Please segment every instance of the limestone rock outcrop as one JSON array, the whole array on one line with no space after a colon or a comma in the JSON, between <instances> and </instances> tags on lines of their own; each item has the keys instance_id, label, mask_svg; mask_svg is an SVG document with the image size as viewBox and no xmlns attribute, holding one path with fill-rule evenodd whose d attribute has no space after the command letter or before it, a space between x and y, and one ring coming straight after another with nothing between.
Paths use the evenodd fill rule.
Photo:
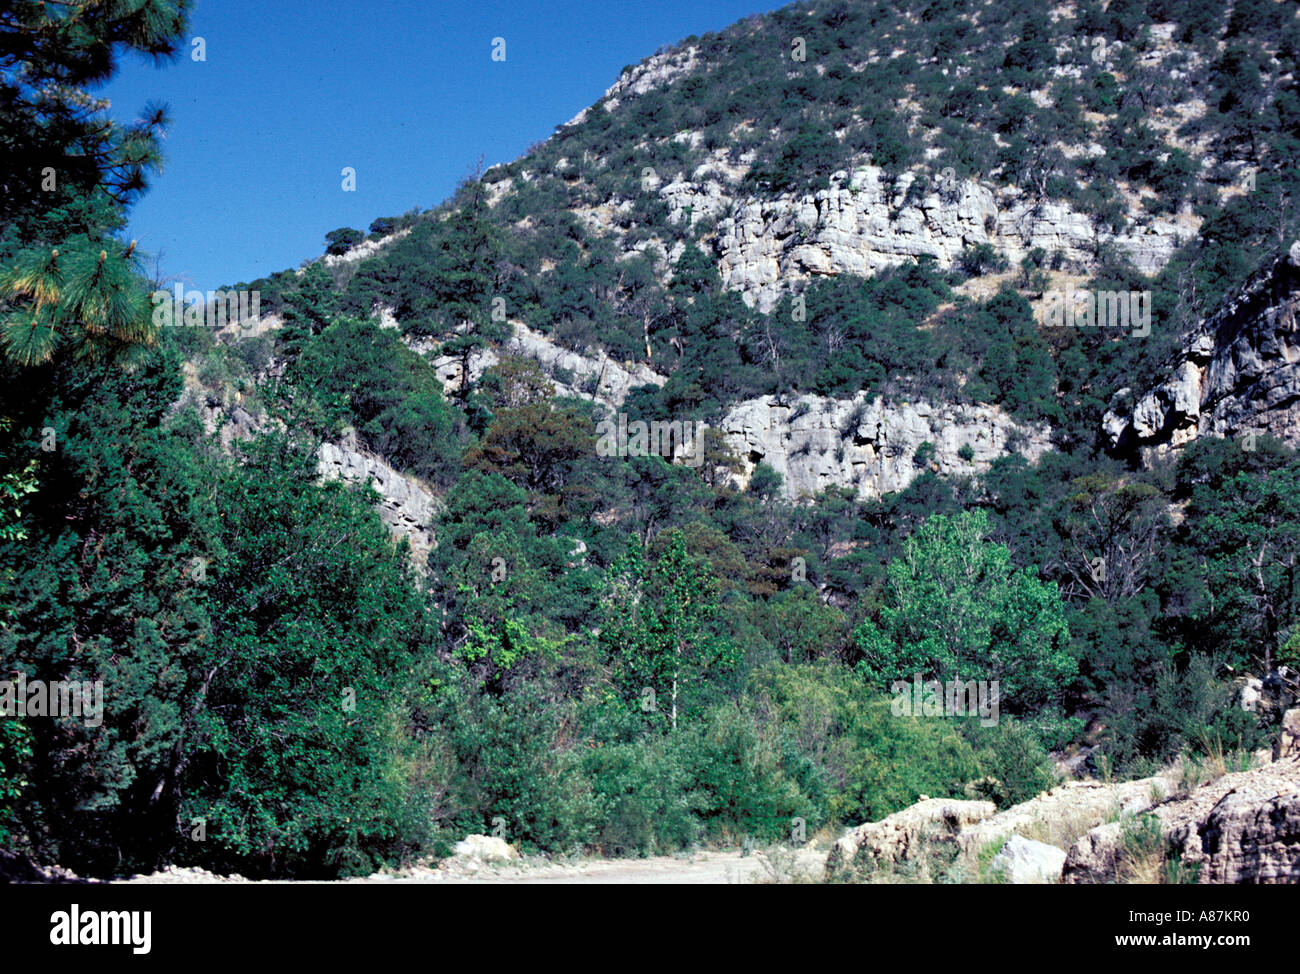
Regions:
<instances>
[{"instance_id":1,"label":"limestone rock outcrop","mask_svg":"<svg viewBox=\"0 0 1300 974\"><path fill-rule=\"evenodd\" d=\"M400 473L380 457L365 453L347 445L326 442L321 445L318 455L318 470L323 480L340 479L349 482L370 484L380 496L377 507L380 517L393 533L406 538L410 545L412 562L419 570L423 570L429 553L436 544L432 524L438 510L438 503L432 493L415 478Z\"/></svg>"},{"instance_id":2,"label":"limestone rock outcrop","mask_svg":"<svg viewBox=\"0 0 1300 974\"><path fill-rule=\"evenodd\" d=\"M535 359L556 385L558 394L581 397L601 403L616 410L621 407L630 389L643 385L662 386L668 379L641 363L620 363L601 351L593 356L584 355L562 347L521 323L515 323L513 337L506 347L507 352Z\"/></svg>"},{"instance_id":3,"label":"limestone rock outcrop","mask_svg":"<svg viewBox=\"0 0 1300 974\"><path fill-rule=\"evenodd\" d=\"M619 98L644 94L666 86L692 70L698 63L699 48L693 44L682 48L655 54L636 65L628 67L606 92L606 111L612 111L617 107Z\"/></svg>"},{"instance_id":4,"label":"limestone rock outcrop","mask_svg":"<svg viewBox=\"0 0 1300 974\"><path fill-rule=\"evenodd\" d=\"M1085 268L1093 265L1098 242L1113 242L1143 273L1154 273L1164 266L1189 230L1167 220L1151 219L1120 236L1098 235L1088 216L1056 201L1033 202L1011 191L996 191L976 181L965 181L909 199L907 191L915 177L909 173L890 186L877 166L862 166L851 175L839 173L839 183L810 194L781 196L767 200L728 198L717 183L702 183L692 192L678 180L662 186L658 192L680 207L688 197L697 212L717 213L735 209L735 215L719 220L716 244L722 281L761 311L770 310L790 284L820 275L852 274L865 277L925 254L934 257L942 268L952 267L967 246L988 243L1014 264L1036 247Z\"/></svg>"},{"instance_id":5,"label":"limestone rock outcrop","mask_svg":"<svg viewBox=\"0 0 1300 974\"><path fill-rule=\"evenodd\" d=\"M765 462L782 475L784 494L791 499L835 485L854 487L861 496L873 497L903 489L927 468L943 475L986 472L993 460L1011 451L1035 460L1051 447L1049 430L1044 426L1031 426L1013 420L998 407L978 404L933 404L923 401L888 404L861 392L852 399L835 399L806 395L786 401L770 396L739 402L726 413L720 426L727 443L743 462L742 481L747 483L758 463ZM917 452L926 443L934 449Z\"/></svg>"},{"instance_id":6,"label":"limestone rock outcrop","mask_svg":"<svg viewBox=\"0 0 1300 974\"><path fill-rule=\"evenodd\" d=\"M428 553L436 544L432 525L440 503L431 490L416 478L402 474L381 457L360 451L354 440L346 438L340 443L322 442L318 452L318 472L322 480L339 479L350 482L370 484L379 493L378 514L395 535L409 539L411 564L421 573L425 570ZM213 389L203 383L194 364L188 361L183 367L185 390L176 406L193 405L208 433L217 437L224 452L231 453L236 443L250 439L268 427L270 420L256 404L229 386Z\"/></svg>"},{"instance_id":7,"label":"limestone rock outcrop","mask_svg":"<svg viewBox=\"0 0 1300 974\"><path fill-rule=\"evenodd\" d=\"M1300 309L1300 244L1299 240L1261 272L1184 343L1184 348L1164 381L1132 402L1132 390L1120 390L1103 420L1103 430L1113 450L1137 450L1148 460L1204 435L1242 437L1252 434L1270 434L1293 446L1300 446L1300 335L1297 331L1297 313Z\"/></svg>"},{"instance_id":8,"label":"limestone rock outcrop","mask_svg":"<svg viewBox=\"0 0 1300 974\"><path fill-rule=\"evenodd\" d=\"M513 336L499 350L486 348L469 355L470 383L477 382L485 371L498 363L502 355L517 355L536 361L555 387L557 395L581 398L596 402L614 411L621 408L630 389L643 385L662 386L668 379L642 363L617 362L601 350L593 354L586 354L566 348L520 322L513 322ZM446 392L450 395L460 389L463 369L460 359L436 355L431 361ZM407 341L408 346L421 353L436 352L436 343L427 341Z\"/></svg>"},{"instance_id":9,"label":"limestone rock outcrop","mask_svg":"<svg viewBox=\"0 0 1300 974\"><path fill-rule=\"evenodd\" d=\"M1166 861L1176 862L1182 877L1203 884L1271 883L1300 883L1300 755L1294 755L1244 771L1230 773L1183 796L1154 803L1147 812L1164 841ZM1090 831L1071 847L1063 871L1064 883L1113 882L1122 877L1126 845L1124 823L1116 820Z\"/></svg>"},{"instance_id":10,"label":"limestone rock outcrop","mask_svg":"<svg viewBox=\"0 0 1300 974\"><path fill-rule=\"evenodd\" d=\"M960 837L963 848L973 853L990 844L1003 841L1016 834L1050 838L1052 844L1068 848L1078 835L1102 824L1117 815L1137 815L1150 806L1154 797L1172 794L1177 786L1176 775L1170 772L1134 781L1107 783L1091 780L1067 781L1025 802L1020 803L965 828Z\"/></svg>"},{"instance_id":11,"label":"limestone rock outcrop","mask_svg":"<svg viewBox=\"0 0 1300 974\"><path fill-rule=\"evenodd\" d=\"M1256 752L1251 769L1228 773L1189 790L1183 786L1187 775L1176 765L1151 778L1117 783L1082 781L1064 783L1028 801L995 813L993 803L953 799L925 799L888 817L847 830L831 850L825 864L829 880L978 881L1104 883L1127 881L1141 867L1175 870L1182 880L1208 884L1249 883L1300 883L1300 709L1287 712L1275 750ZM979 862L990 847L998 849L985 868Z\"/></svg>"},{"instance_id":12,"label":"limestone rock outcrop","mask_svg":"<svg viewBox=\"0 0 1300 974\"><path fill-rule=\"evenodd\" d=\"M934 404L924 401L887 403L881 397L860 393L849 400L806 395L790 399L768 396L736 402L718 424L727 445L741 460L740 483L746 485L758 463L765 462L783 476L783 495L793 500L833 485L853 487L861 497L875 497L903 489L926 470L943 475L968 475L986 472L993 461L1008 453L1020 453L1032 462L1052 447L1049 427L1016 421L997 406L981 404ZM475 382L504 355L517 355L537 361L559 395L587 399L618 413L633 387L663 385L668 379L642 363L617 362L602 351L589 355L566 348L520 322L513 322L513 337L499 349L485 348L469 356L470 382ZM411 345L428 356L449 395L460 389L463 365L459 359L436 356L435 345Z\"/></svg>"},{"instance_id":13,"label":"limestone rock outcrop","mask_svg":"<svg viewBox=\"0 0 1300 974\"><path fill-rule=\"evenodd\" d=\"M926 799L874 823L867 823L847 831L833 846L826 861L826 876L832 880L882 869L902 869L922 879L929 879L929 861L936 845L952 844L965 826L991 816L996 810L994 803L987 801L948 799Z\"/></svg>"}]
</instances>

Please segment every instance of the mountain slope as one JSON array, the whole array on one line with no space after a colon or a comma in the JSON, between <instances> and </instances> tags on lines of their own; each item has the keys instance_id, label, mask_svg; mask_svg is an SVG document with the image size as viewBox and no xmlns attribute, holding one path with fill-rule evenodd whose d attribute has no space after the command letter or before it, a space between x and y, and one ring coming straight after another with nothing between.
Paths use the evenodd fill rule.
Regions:
<instances>
[{"instance_id":1,"label":"mountain slope","mask_svg":"<svg viewBox=\"0 0 1300 974\"><path fill-rule=\"evenodd\" d=\"M358 451L427 486L429 525L403 524L432 543L420 583L430 628L428 681L412 688L406 730L418 777L439 782L428 817L453 838L502 822L526 848L624 854L764 837L879 819L927 795L973 796L1005 809L1052 787L1059 762L1080 774L1141 776L1185 753L1252 748L1271 733L1278 709L1243 710L1244 691L1275 684L1300 647L1300 464L1285 443L1263 436L1256 452L1207 436L1141 470L1127 439L1108 440L1117 390L1157 388L1205 322L1252 323L1231 310L1300 231L1292 201L1300 190L1295 9L1269 0L1078 3L841 3L818 0L683 41L624 71L601 99L520 159L486 170L433 211L376 220L364 245L253 284L279 328L202 350L312 442L356 437ZM898 720L897 682L947 678L995 686L1006 711L986 722ZM1143 328L1053 327L1052 306L1068 290L1142 297ZM602 449L601 422L617 415L622 425L707 423L698 455L669 439L650 451ZM1279 404L1233 383L1213 406L1247 416ZM1267 429L1286 432L1285 403Z\"/></svg>"},{"instance_id":2,"label":"mountain slope","mask_svg":"<svg viewBox=\"0 0 1300 974\"><path fill-rule=\"evenodd\" d=\"M479 183L430 213L375 221L382 233L345 259L327 258L344 311L364 316L379 309L431 351L462 327L444 313L454 289L438 264L459 215L472 210L491 227L476 303L570 348L644 364L669 380L647 411L716 421L739 401L807 392L847 400L859 393L1002 406L1022 421L1051 423L1061 444L1093 441L1111 395L1122 385L1152 384L1181 339L1264 259L1251 240L1283 237L1295 223L1292 159L1300 110L1295 78L1298 23L1290 6L1274 2L1061 4L1045 14L1037 4L801 3L668 48L624 72L603 97L518 161L489 168ZM1151 291L1153 334L1137 343L1110 334L1043 332L1021 308L995 310L994 335L969 325L998 291L1019 293L1042 318L1043 290L1091 282ZM902 277L870 306L856 280L920 265L930 278ZM258 283L276 311L294 283L281 275Z\"/></svg>"}]
</instances>

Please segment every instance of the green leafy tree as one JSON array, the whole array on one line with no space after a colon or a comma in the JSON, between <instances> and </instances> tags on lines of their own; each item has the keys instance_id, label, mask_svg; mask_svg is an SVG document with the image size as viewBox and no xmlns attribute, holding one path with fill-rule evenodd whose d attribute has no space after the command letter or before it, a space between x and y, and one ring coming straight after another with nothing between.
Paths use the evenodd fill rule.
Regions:
<instances>
[{"instance_id":1,"label":"green leafy tree","mask_svg":"<svg viewBox=\"0 0 1300 974\"><path fill-rule=\"evenodd\" d=\"M1033 572L1014 567L1007 547L987 541L988 518L982 510L951 516L933 515L906 541L902 555L890 562L883 600L877 618L866 620L855 634L863 659L861 667L873 685L883 688L920 672L923 679L999 680L1002 700L1010 710L1025 713L1056 698L1077 667L1067 650L1069 635L1057 586L1041 582Z\"/></svg>"},{"instance_id":2,"label":"green leafy tree","mask_svg":"<svg viewBox=\"0 0 1300 974\"><path fill-rule=\"evenodd\" d=\"M1156 486L1140 482L1124 482L1109 474L1099 472L1074 480L1065 513L1058 526L1062 546L1061 559L1068 575L1070 589L1086 598L1102 598L1111 603L1140 595L1150 582L1155 561L1162 552L1167 528L1164 500Z\"/></svg>"},{"instance_id":3,"label":"green leafy tree","mask_svg":"<svg viewBox=\"0 0 1300 974\"><path fill-rule=\"evenodd\" d=\"M610 567L601 640L625 695L642 698L646 688L655 692L652 713L666 719L671 730L677 730L679 719L697 711L702 691L709 677L736 666L739 651L715 624L719 611L716 580L704 562L689 555L681 532L673 532L662 554L651 564L647 564L639 542L630 541L626 554Z\"/></svg>"},{"instance_id":4,"label":"green leafy tree","mask_svg":"<svg viewBox=\"0 0 1300 974\"><path fill-rule=\"evenodd\" d=\"M32 756L24 767L28 784L19 813L33 853L89 873L111 868L152 868L177 838L176 807L166 781L184 745L183 720L190 678L195 678L212 635L198 568L221 557L210 490L211 473L166 420L182 385L176 358L154 351L129 373L109 363L18 370L6 386L16 428L29 430L48 425L56 429L56 451L39 451L37 434L25 441L37 463L37 501L23 513L24 540L0 541L0 577L5 578L7 616L0 628L0 670L8 680L21 670L29 679L103 681L104 715L98 728L75 719L25 720Z\"/></svg>"},{"instance_id":5,"label":"green leafy tree","mask_svg":"<svg viewBox=\"0 0 1300 974\"><path fill-rule=\"evenodd\" d=\"M326 234L325 240L326 244L326 253L330 255L341 255L359 244L365 239L365 235L360 231L353 228L344 227L333 230Z\"/></svg>"},{"instance_id":6,"label":"green leafy tree","mask_svg":"<svg viewBox=\"0 0 1300 974\"><path fill-rule=\"evenodd\" d=\"M170 775L182 822L205 821L209 863L265 874L327 875L373 869L399 838L395 824L415 795L400 773L400 704L419 662L426 616L403 556L366 498L337 482L317 486L314 456L283 438L273 437L251 443L242 463L223 472L218 485L221 556L211 562L207 587L213 632L195 659L181 713L185 747Z\"/></svg>"},{"instance_id":7,"label":"green leafy tree","mask_svg":"<svg viewBox=\"0 0 1300 974\"><path fill-rule=\"evenodd\" d=\"M100 240L87 236L53 248L32 248L17 256L11 268L0 279L0 299L4 310L0 325L0 344L9 360L24 366L48 361L61 345L80 357L95 357L155 342L157 333L150 316L151 310L134 254L134 243L125 248L112 239Z\"/></svg>"},{"instance_id":8,"label":"green leafy tree","mask_svg":"<svg viewBox=\"0 0 1300 974\"><path fill-rule=\"evenodd\" d=\"M26 535L21 523L24 499L37 491L36 473L38 462L35 457L24 458L22 454L12 455L13 449L10 433L13 421L6 417L0 417L0 434L4 434L4 439L0 441L0 541L22 541ZM0 586L1 595L4 589Z\"/></svg>"},{"instance_id":9,"label":"green leafy tree","mask_svg":"<svg viewBox=\"0 0 1300 974\"><path fill-rule=\"evenodd\" d=\"M593 426L572 405L558 406L551 400L539 400L516 407L498 409L481 441L466 453L465 466L487 471L496 471L528 490L536 501L547 495L557 495L571 482L582 461L596 456Z\"/></svg>"},{"instance_id":10,"label":"green leafy tree","mask_svg":"<svg viewBox=\"0 0 1300 974\"><path fill-rule=\"evenodd\" d=\"M137 53L158 62L175 56L188 30L190 0L146 0L106 3L87 0L52 3L9 3L0 10L0 168L0 225L44 221L49 210L100 192L120 206L136 198L146 187L146 174L160 166L158 139L165 116L159 108L146 109L144 121L124 127L107 117L108 102L91 94L91 89L111 78L123 53ZM46 167L54 169L55 183L51 188Z\"/></svg>"},{"instance_id":11,"label":"green leafy tree","mask_svg":"<svg viewBox=\"0 0 1300 974\"><path fill-rule=\"evenodd\" d=\"M329 273L321 263L314 262L305 268L302 274L295 277L292 290L283 294L283 311L284 325L277 336L281 353L289 365L293 364L311 339L320 334L339 316L340 302Z\"/></svg>"},{"instance_id":12,"label":"green leafy tree","mask_svg":"<svg viewBox=\"0 0 1300 974\"><path fill-rule=\"evenodd\" d=\"M823 603L812 586L808 584L800 584L791 590L781 592L757 607L758 628L787 663L811 661L833 655L839 650L846 628L843 614L837 609Z\"/></svg>"},{"instance_id":13,"label":"green leafy tree","mask_svg":"<svg viewBox=\"0 0 1300 974\"><path fill-rule=\"evenodd\" d=\"M435 483L450 484L458 471L457 455L461 447L458 417L445 398L438 378L418 354L406 347L394 331L380 328L373 320L361 320L340 316L324 326L319 335L305 342L285 373L294 390L307 393L318 405L320 435L336 436L343 422L351 423L364 444L400 467Z\"/></svg>"},{"instance_id":14,"label":"green leafy tree","mask_svg":"<svg viewBox=\"0 0 1300 974\"><path fill-rule=\"evenodd\" d=\"M490 217L481 179L465 182L458 195L462 203L450 215L441 231L430 238L433 253L431 288L427 300L452 333L441 345L442 353L459 359L462 367L461 396L467 396L469 389L469 359L474 352L493 341L502 341L509 337L511 329L499 304L494 307L500 246L497 230ZM428 328L416 321L414 327Z\"/></svg>"},{"instance_id":15,"label":"green leafy tree","mask_svg":"<svg viewBox=\"0 0 1300 974\"><path fill-rule=\"evenodd\" d=\"M0 844L12 845L16 834L16 807L18 798L27 784L21 770L24 762L31 757L30 733L20 720L9 717L0 717ZM18 457L9 456L9 446L0 446L0 542L24 541L27 535L21 524L24 499L37 490L35 474L37 462L34 458L19 466ZM6 565L0 565L0 619L6 626L14 613L9 597L9 589L14 570ZM0 434L6 434L0 444L7 444L12 423L9 419L0 416Z\"/></svg>"},{"instance_id":16,"label":"green leafy tree","mask_svg":"<svg viewBox=\"0 0 1300 974\"><path fill-rule=\"evenodd\" d=\"M783 739L812 766L804 773L805 788L824 809L825 819L832 822L874 822L915 802L921 794L960 796L965 783L978 778L980 771L971 748L952 721L898 720L887 697L864 691L860 681L848 669L823 663L799 665L774 664L757 672L752 680L755 711L772 713Z\"/></svg>"},{"instance_id":17,"label":"green leafy tree","mask_svg":"<svg viewBox=\"0 0 1300 974\"><path fill-rule=\"evenodd\" d=\"M1190 595L1186 618L1193 641L1208 650L1226 652L1239 661L1258 660L1266 671L1273 669L1276 652L1300 622L1300 465L1292 451L1270 438L1262 438L1256 451L1243 451L1237 443L1219 441L1188 448L1180 471L1181 490L1191 496L1180 532L1187 543L1179 559L1198 563L1188 574L1201 580Z\"/></svg>"},{"instance_id":18,"label":"green leafy tree","mask_svg":"<svg viewBox=\"0 0 1300 974\"><path fill-rule=\"evenodd\" d=\"M460 662L473 683L495 692L513 691L530 679L540 679L542 665L566 652L570 638L584 629L596 605L596 580L591 569L570 562L571 540L540 534L528 513L526 492L498 474L470 469L453 486L436 527L439 543L429 556L431 595L440 615L443 656Z\"/></svg>"}]
</instances>

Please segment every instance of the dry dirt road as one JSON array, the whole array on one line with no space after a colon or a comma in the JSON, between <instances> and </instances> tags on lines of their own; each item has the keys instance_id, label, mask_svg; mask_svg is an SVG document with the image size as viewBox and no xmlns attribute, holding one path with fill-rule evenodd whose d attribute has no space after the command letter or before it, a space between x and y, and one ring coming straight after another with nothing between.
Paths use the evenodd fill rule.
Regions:
<instances>
[{"instance_id":1,"label":"dry dirt road","mask_svg":"<svg viewBox=\"0 0 1300 974\"><path fill-rule=\"evenodd\" d=\"M744 855L737 850L700 852L689 856L664 856L639 859L592 859L555 862L539 858L496 863L451 858L436 868L419 867L396 873L380 873L341 882L371 884L738 884L807 882L821 879L827 850L807 847L796 850L784 849L757 851ZM199 869L170 868L158 873L117 881L130 884L216 883L248 882L240 877L219 877Z\"/></svg>"},{"instance_id":2,"label":"dry dirt road","mask_svg":"<svg viewBox=\"0 0 1300 974\"><path fill-rule=\"evenodd\" d=\"M475 870L459 863L443 869L418 870L388 878L373 875L364 881L373 882L415 883L584 884L742 884L807 881L821 877L826 851L804 849L773 854L758 851L744 856L738 851L706 852L687 857L655 857L640 859L587 860L566 863L485 864Z\"/></svg>"}]
</instances>

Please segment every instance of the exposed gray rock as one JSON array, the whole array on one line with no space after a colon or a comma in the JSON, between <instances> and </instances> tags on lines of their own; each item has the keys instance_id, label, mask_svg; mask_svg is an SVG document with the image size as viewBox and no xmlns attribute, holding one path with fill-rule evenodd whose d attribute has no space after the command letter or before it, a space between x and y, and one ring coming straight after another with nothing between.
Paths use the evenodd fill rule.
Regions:
<instances>
[{"instance_id":1,"label":"exposed gray rock","mask_svg":"<svg viewBox=\"0 0 1300 974\"><path fill-rule=\"evenodd\" d=\"M412 563L423 572L429 552L436 545L432 525L438 510L438 503L433 494L415 478L401 474L381 458L344 445L324 443L320 446L318 469L323 480L339 479L356 483L369 483L380 495L378 511L382 520L394 533L409 540Z\"/></svg>"},{"instance_id":2,"label":"exposed gray rock","mask_svg":"<svg viewBox=\"0 0 1300 974\"><path fill-rule=\"evenodd\" d=\"M1286 712L1283 717L1274 749L1274 760L1278 761L1286 759L1300 759L1300 709L1293 709Z\"/></svg>"},{"instance_id":3,"label":"exposed gray rock","mask_svg":"<svg viewBox=\"0 0 1300 974\"><path fill-rule=\"evenodd\" d=\"M669 85L679 77L691 71L698 63L698 46L693 45L654 55L627 69L606 92L606 110L611 111L617 107L620 99L643 94Z\"/></svg>"},{"instance_id":4,"label":"exposed gray rock","mask_svg":"<svg viewBox=\"0 0 1300 974\"><path fill-rule=\"evenodd\" d=\"M1184 348L1165 380L1128 406L1128 389L1117 395L1101 424L1112 448L1138 449L1148 461L1203 435L1241 437L1251 434L1270 434L1293 446L1300 446L1300 336L1297 332L1297 312L1300 308L1300 240L1253 279L1234 298L1186 340Z\"/></svg>"},{"instance_id":5,"label":"exposed gray rock","mask_svg":"<svg viewBox=\"0 0 1300 974\"><path fill-rule=\"evenodd\" d=\"M283 322L279 315L267 313L235 322L229 322L214 330L214 336L218 342L228 343L235 341L258 337L282 327Z\"/></svg>"},{"instance_id":6,"label":"exposed gray rock","mask_svg":"<svg viewBox=\"0 0 1300 974\"><path fill-rule=\"evenodd\" d=\"M701 218L717 218L727 211L732 202L724 192L722 184L714 178L699 183L680 178L659 187L649 182L647 188L656 189L669 205L669 222L676 223L686 218L688 213L692 225Z\"/></svg>"},{"instance_id":7,"label":"exposed gray rock","mask_svg":"<svg viewBox=\"0 0 1300 974\"><path fill-rule=\"evenodd\" d=\"M380 496L378 511L382 520L397 535L409 539L412 565L421 573L425 570L428 553L436 544L432 527L439 503L433 492L416 478L401 474L382 458L358 450L354 440L340 443L322 443L318 455L318 470L322 478L372 484ZM183 365L185 390L177 405L192 404L196 409L208 433L217 437L224 452L231 453L235 443L249 440L267 428L271 422L263 411L229 386L214 390L202 383L192 362Z\"/></svg>"},{"instance_id":8,"label":"exposed gray rock","mask_svg":"<svg viewBox=\"0 0 1300 974\"><path fill-rule=\"evenodd\" d=\"M403 338L404 342L413 350L426 356L433 367L442 385L445 394L449 396L458 394L462 384L464 366L460 358L449 356L433 356L439 344L434 339L420 338ZM485 371L499 362L499 357L493 349L486 348L472 353L468 359L470 384L477 383Z\"/></svg>"},{"instance_id":9,"label":"exposed gray rock","mask_svg":"<svg viewBox=\"0 0 1300 974\"><path fill-rule=\"evenodd\" d=\"M1164 862L1176 862L1184 877L1202 884L1271 883L1300 883L1300 756L1292 756L1248 770L1228 774L1193 791L1190 795L1154 803L1148 811L1162 839ZM1126 840L1127 822L1117 821L1094 828L1077 841L1068 853L1063 871L1064 883L1099 883L1123 881L1131 870L1130 845Z\"/></svg>"},{"instance_id":10,"label":"exposed gray rock","mask_svg":"<svg viewBox=\"0 0 1300 974\"><path fill-rule=\"evenodd\" d=\"M963 848L972 855L992 843L1002 842L1012 834L1032 834L1048 839L1062 847L1070 845L1075 837L1105 822L1119 813L1136 814L1144 810L1157 798L1172 793L1176 787L1176 777L1171 772L1149 778L1125 782L1106 783L1090 780L1068 782L966 827L958 838Z\"/></svg>"},{"instance_id":11,"label":"exposed gray rock","mask_svg":"<svg viewBox=\"0 0 1300 974\"><path fill-rule=\"evenodd\" d=\"M981 474L1000 456L1018 452L1033 462L1051 447L1049 427L1018 422L995 406L979 404L931 404L925 401L889 403L861 392L851 400L805 395L786 401L770 396L741 401L730 408L719 425L728 446L743 461L739 481L746 485L758 462L766 462L783 476L783 494L792 499L836 485L853 487L864 498L902 490L926 469L944 475ZM513 322L513 337L500 351L486 348L469 357L470 378L473 383L504 354L518 355L537 361L560 395L588 399L617 413L632 388L643 385L663 386L667 378L641 363L617 362L602 351L586 355L563 347L520 322ZM459 359L436 357L430 359L449 395L460 388L462 365ZM915 460L917 449L925 442L933 443L933 454L921 465ZM418 349L433 355L435 345ZM969 460L960 454L969 445Z\"/></svg>"},{"instance_id":12,"label":"exposed gray rock","mask_svg":"<svg viewBox=\"0 0 1300 974\"><path fill-rule=\"evenodd\" d=\"M1263 698L1263 682L1257 677L1249 677L1241 685L1238 702L1241 709L1247 712L1253 713L1257 712Z\"/></svg>"},{"instance_id":13,"label":"exposed gray rock","mask_svg":"<svg viewBox=\"0 0 1300 974\"><path fill-rule=\"evenodd\" d=\"M536 360L556 385L558 394L576 396L598 402L616 410L621 407L630 389L643 385L662 386L668 379L642 364L616 361L600 350L596 355L584 355L562 347L520 322L515 322L513 336L506 351ZM561 370L573 377L567 382L557 379L556 374Z\"/></svg>"},{"instance_id":14,"label":"exposed gray rock","mask_svg":"<svg viewBox=\"0 0 1300 974\"><path fill-rule=\"evenodd\" d=\"M477 383L485 371L498 363L502 355L517 355L536 361L555 387L557 395L581 398L601 404L614 411L621 408L630 389L642 385L662 386L668 379L641 363L619 362L600 350L590 355L566 348L520 322L513 322L513 337L500 349L485 348L469 356L470 383ZM446 356L430 358L446 393L451 394L460 389L463 366L459 359ZM436 343L429 340L419 342L407 340L408 346L423 354L436 352Z\"/></svg>"},{"instance_id":15,"label":"exposed gray rock","mask_svg":"<svg viewBox=\"0 0 1300 974\"><path fill-rule=\"evenodd\" d=\"M834 399L807 395L785 402L770 396L740 402L727 412L720 426L728 445L743 461L742 482L746 484L758 462L765 462L782 475L785 496L792 498L815 493L833 484L854 487L861 496L872 497L903 489L927 468L944 475L986 472L993 460L1009 452L1019 452L1032 461L1050 448L1050 432L1045 426L1033 427L1013 420L994 405L934 405L924 401L890 404L861 392L854 399ZM933 454L923 466L916 461L917 448L927 442L934 444ZM960 455L966 445L971 449L969 461Z\"/></svg>"},{"instance_id":16,"label":"exposed gray rock","mask_svg":"<svg viewBox=\"0 0 1300 974\"><path fill-rule=\"evenodd\" d=\"M1143 273L1154 273L1166 263L1178 245L1178 225L1154 218L1121 236L1098 235L1089 217L1057 202L1032 203L1013 190L996 191L976 181L953 182L951 188L902 203L915 175L905 173L894 186L887 185L878 166L862 166L850 176L840 173L842 183L810 194L781 196L768 200L728 198L716 181L690 189L677 180L658 191L680 207L688 199L699 212L720 212L732 207L734 214L719 221L716 244L722 281L759 310L769 311L792 282L819 276L847 273L865 277L923 255L933 256L941 267L950 268L967 246L988 243L1015 264L1036 247L1084 267L1093 265L1098 242L1112 241Z\"/></svg>"},{"instance_id":17,"label":"exposed gray rock","mask_svg":"<svg viewBox=\"0 0 1300 974\"><path fill-rule=\"evenodd\" d=\"M1059 882L1066 855L1064 850L1048 844L1024 838L1013 834L991 862L991 870L1007 882L1014 884L1038 884Z\"/></svg>"},{"instance_id":18,"label":"exposed gray rock","mask_svg":"<svg viewBox=\"0 0 1300 974\"><path fill-rule=\"evenodd\" d=\"M874 823L868 823L849 830L835 843L826 860L826 877L833 880L848 878L860 873L909 865L917 872L917 878L927 878L928 862L937 846L951 845L956 852L955 838L965 826L991 816L997 810L993 802L950 799L926 799Z\"/></svg>"},{"instance_id":19,"label":"exposed gray rock","mask_svg":"<svg viewBox=\"0 0 1300 974\"><path fill-rule=\"evenodd\" d=\"M991 845L1001 849L1015 840L1009 856L1040 863L1047 871L1043 878L1027 880L1028 867L1021 868L1010 881L1058 881L1067 855L1062 849L1119 815L1137 815L1177 788L1178 770L1173 768L1151 778L1124 782L1070 781L1026 801L997 812L993 803L950 799L925 799L876 823L869 823L847 831L827 858L827 877L832 879L869 878L878 873L894 878L986 881L996 877L996 867L981 868L982 855ZM1018 856L1018 850L1033 850L1040 844L1057 850L1053 856L1040 849L1031 856ZM931 874L937 865L944 876Z\"/></svg>"},{"instance_id":20,"label":"exposed gray rock","mask_svg":"<svg viewBox=\"0 0 1300 974\"><path fill-rule=\"evenodd\" d=\"M1255 752L1256 767L1223 775L1188 792L1179 790L1187 775L1176 765L1151 778L1119 783L1072 782L995 814L992 803L930 798L876 822L848 830L830 851L826 866L827 879L900 878L922 881L1002 877L1015 882L1060 880L1069 883L1105 883L1152 877L1152 869L1178 868L1183 879L1203 883L1300 883L1300 709L1287 713L1273 761L1268 751ZM983 850L995 841L1002 846L985 874L975 868ZM1025 833L1050 838L1049 842L1025 839ZM1154 850L1148 840L1135 841L1142 834L1157 839Z\"/></svg>"},{"instance_id":21,"label":"exposed gray rock","mask_svg":"<svg viewBox=\"0 0 1300 974\"><path fill-rule=\"evenodd\" d=\"M189 405L195 408L208 434L217 437L223 451L229 453L234 443L249 440L266 426L265 414L243 394L227 384L218 389L207 386L200 380L197 367L191 360L182 364L183 392L173 409Z\"/></svg>"},{"instance_id":22,"label":"exposed gray rock","mask_svg":"<svg viewBox=\"0 0 1300 974\"><path fill-rule=\"evenodd\" d=\"M1070 884L1089 883L1111 883L1117 881L1119 874L1119 860L1123 843L1124 825L1119 821L1109 821L1092 829L1074 843L1068 853L1062 872L1062 882Z\"/></svg>"}]
</instances>

